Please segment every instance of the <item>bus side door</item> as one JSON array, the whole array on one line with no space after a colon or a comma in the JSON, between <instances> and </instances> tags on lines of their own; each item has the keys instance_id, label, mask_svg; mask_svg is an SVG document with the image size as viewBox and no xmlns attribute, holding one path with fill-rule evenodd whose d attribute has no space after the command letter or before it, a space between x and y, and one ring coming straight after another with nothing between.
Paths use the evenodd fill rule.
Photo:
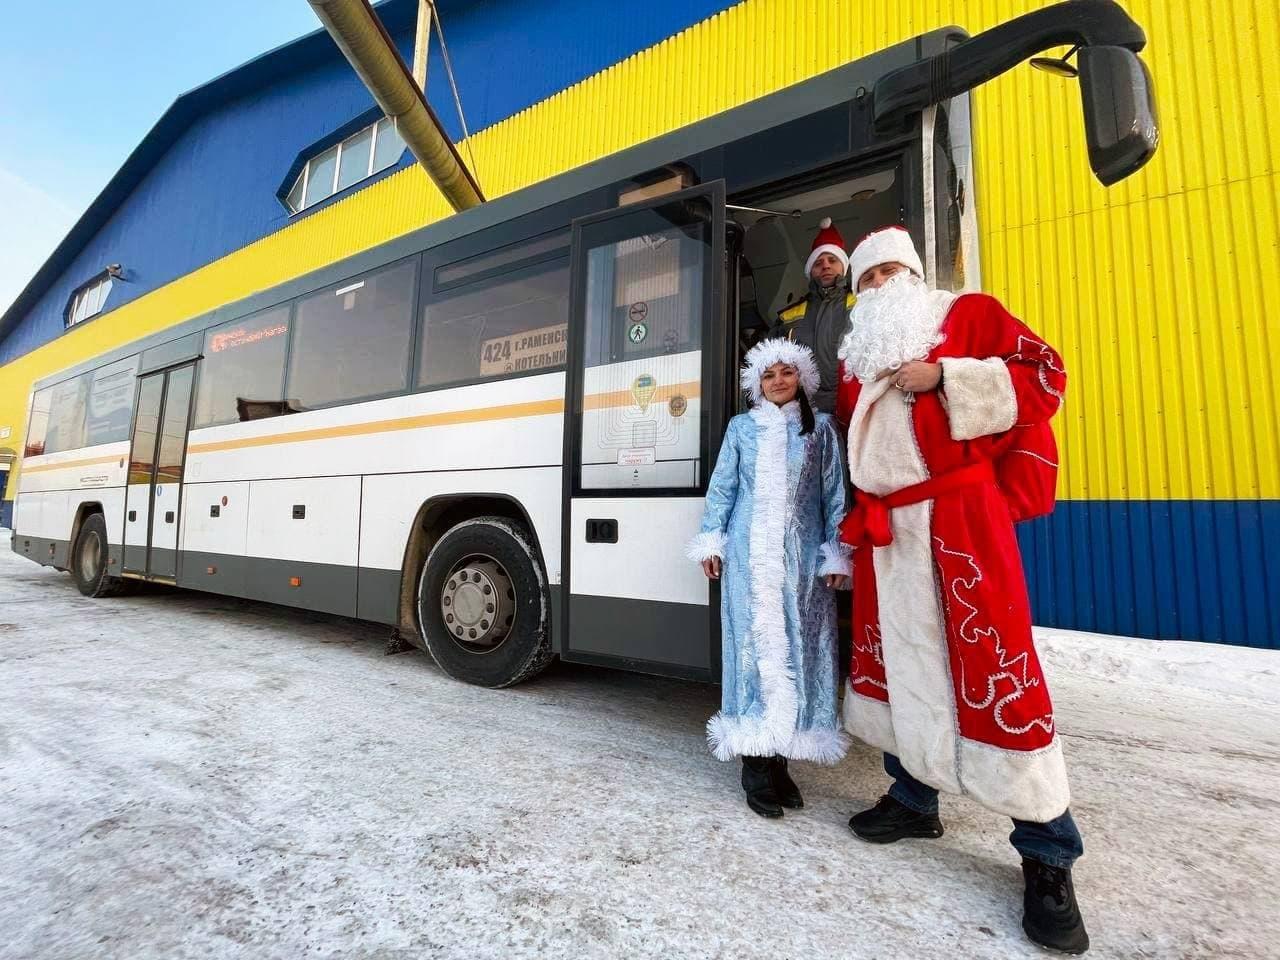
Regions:
<instances>
[{"instance_id":1,"label":"bus side door","mask_svg":"<svg viewBox=\"0 0 1280 960\"><path fill-rule=\"evenodd\" d=\"M685 542L698 531L705 491L729 408L725 383L728 358L723 302L725 243L724 184L718 181L578 220L573 224L569 370L566 401L564 589L566 606L561 635L565 659L616 665L659 674L712 680L719 675L718 593L685 555Z\"/></svg>"}]
</instances>

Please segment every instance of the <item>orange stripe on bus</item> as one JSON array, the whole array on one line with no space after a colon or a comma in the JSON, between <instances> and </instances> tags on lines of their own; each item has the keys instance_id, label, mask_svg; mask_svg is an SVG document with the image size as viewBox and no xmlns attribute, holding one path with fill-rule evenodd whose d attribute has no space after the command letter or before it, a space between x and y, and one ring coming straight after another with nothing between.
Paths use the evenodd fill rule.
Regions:
<instances>
[{"instance_id":1,"label":"orange stripe on bus","mask_svg":"<svg viewBox=\"0 0 1280 960\"><path fill-rule=\"evenodd\" d=\"M117 454L112 456L73 460L69 460L57 463L28 466L24 465L21 470L25 474L78 467L109 463L115 463L126 458L126 454Z\"/></svg>"},{"instance_id":2,"label":"orange stripe on bus","mask_svg":"<svg viewBox=\"0 0 1280 960\"><path fill-rule=\"evenodd\" d=\"M254 437L191 444L188 449L189 454L208 453L226 450L345 437L349 437L438 426L452 425L564 413L563 399L553 399L485 408L445 412L393 419L336 426Z\"/></svg>"},{"instance_id":3,"label":"orange stripe on bus","mask_svg":"<svg viewBox=\"0 0 1280 960\"><path fill-rule=\"evenodd\" d=\"M635 406L641 401L632 388L610 392L590 395L585 398L584 408L588 410ZM651 396L645 400L646 405L667 402L677 395L687 400L700 397L700 383L695 381L656 387Z\"/></svg>"}]
</instances>

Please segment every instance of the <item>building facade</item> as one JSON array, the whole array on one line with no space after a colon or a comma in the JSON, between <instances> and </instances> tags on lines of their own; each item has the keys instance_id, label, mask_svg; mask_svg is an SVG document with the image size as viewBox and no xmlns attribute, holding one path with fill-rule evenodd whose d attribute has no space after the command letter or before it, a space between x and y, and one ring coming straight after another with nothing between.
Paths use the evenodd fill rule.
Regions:
<instances>
[{"instance_id":1,"label":"building facade","mask_svg":"<svg viewBox=\"0 0 1280 960\"><path fill-rule=\"evenodd\" d=\"M1076 85L1021 67L975 92L976 201L983 286L1063 350L1071 375L1068 402L1057 424L1062 460L1058 509L1020 532L1037 620L1046 625L1145 636L1280 647L1280 560L1266 546L1280 534L1280 423L1274 325L1263 306L1280 294L1280 131L1280 87L1268 82L1280 44L1280 3L1264 0L1234 4L1231 17L1211 15L1200 3L1136 1L1125 5L1146 30L1162 121L1163 143L1151 165L1114 188L1102 188L1088 174ZM91 356L285 281L444 217L449 208L395 138L330 38L320 32L277 49L177 99L0 322L0 452L20 453L32 382ZM938 3L837 0L661 0L626 11L600 1L441 3L440 9L472 136L459 146L489 197L501 195L816 75L895 42L952 23L974 33L1046 3L1035 0ZM408 60L416 2L391 0L377 9ZM433 51L428 96L456 138L461 136L437 51Z\"/></svg>"}]
</instances>

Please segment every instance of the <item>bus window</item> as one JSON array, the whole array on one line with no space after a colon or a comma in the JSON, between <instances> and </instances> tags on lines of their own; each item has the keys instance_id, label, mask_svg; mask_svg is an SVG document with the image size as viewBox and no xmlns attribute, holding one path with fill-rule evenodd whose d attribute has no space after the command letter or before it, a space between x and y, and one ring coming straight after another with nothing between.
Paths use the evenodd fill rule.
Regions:
<instances>
[{"instance_id":1,"label":"bus window","mask_svg":"<svg viewBox=\"0 0 1280 960\"><path fill-rule=\"evenodd\" d=\"M434 280L437 289L475 279L480 279L515 264L537 258L553 259L555 254L567 255L570 240L568 230L560 230L548 234L436 268Z\"/></svg>"},{"instance_id":2,"label":"bus window","mask_svg":"<svg viewBox=\"0 0 1280 960\"><path fill-rule=\"evenodd\" d=\"M424 308L418 380L419 387L433 387L563 368L565 364L569 283L567 262L559 261L527 268L487 282L480 282L436 299Z\"/></svg>"},{"instance_id":3,"label":"bus window","mask_svg":"<svg viewBox=\"0 0 1280 960\"><path fill-rule=\"evenodd\" d=\"M45 454L45 443L49 419L53 388L46 388L35 393L33 398L29 423L24 449L24 457L37 456Z\"/></svg>"},{"instance_id":4,"label":"bus window","mask_svg":"<svg viewBox=\"0 0 1280 960\"><path fill-rule=\"evenodd\" d=\"M973 161L969 94L964 94L925 111L925 132L932 130L932 149L925 152L926 159L932 157L933 201L936 265L932 280L936 288L955 291L980 289L975 196L973 192Z\"/></svg>"},{"instance_id":5,"label":"bus window","mask_svg":"<svg viewBox=\"0 0 1280 960\"><path fill-rule=\"evenodd\" d=\"M699 234L702 224L663 227L654 232L593 248L589 253L587 299L598 310L591 315L598 320L588 328L586 363L588 367L682 353L700 348L702 333L700 318L706 245Z\"/></svg>"},{"instance_id":6,"label":"bus window","mask_svg":"<svg viewBox=\"0 0 1280 960\"><path fill-rule=\"evenodd\" d=\"M45 454L77 449L85 445L86 398L87 376L81 376L56 385L52 389L49 419L44 448Z\"/></svg>"},{"instance_id":7,"label":"bus window","mask_svg":"<svg viewBox=\"0 0 1280 960\"><path fill-rule=\"evenodd\" d=\"M283 402L284 366L290 310L288 306L279 306L249 317L210 328L205 335L194 428L274 416L286 412Z\"/></svg>"},{"instance_id":8,"label":"bus window","mask_svg":"<svg viewBox=\"0 0 1280 960\"><path fill-rule=\"evenodd\" d=\"M331 287L299 301L293 323L293 347L290 355L286 394L294 408L302 410L373 398L405 390L407 383L414 311L417 259Z\"/></svg>"},{"instance_id":9,"label":"bus window","mask_svg":"<svg viewBox=\"0 0 1280 960\"><path fill-rule=\"evenodd\" d=\"M137 357L132 357L100 368L88 375L89 379L85 444L89 446L128 439L133 405Z\"/></svg>"}]
</instances>

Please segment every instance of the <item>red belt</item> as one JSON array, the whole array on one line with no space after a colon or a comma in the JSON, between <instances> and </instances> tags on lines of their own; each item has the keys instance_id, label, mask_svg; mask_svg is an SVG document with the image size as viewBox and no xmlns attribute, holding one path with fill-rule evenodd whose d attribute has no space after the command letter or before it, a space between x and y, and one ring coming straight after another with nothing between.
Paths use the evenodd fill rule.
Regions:
<instances>
[{"instance_id":1,"label":"red belt","mask_svg":"<svg viewBox=\"0 0 1280 960\"><path fill-rule=\"evenodd\" d=\"M889 510L929 500L965 487L994 481L994 472L990 460L982 460L880 497L855 489L855 503L840 525L840 541L855 547L867 545L882 547L892 543L893 537L889 520Z\"/></svg>"}]
</instances>

